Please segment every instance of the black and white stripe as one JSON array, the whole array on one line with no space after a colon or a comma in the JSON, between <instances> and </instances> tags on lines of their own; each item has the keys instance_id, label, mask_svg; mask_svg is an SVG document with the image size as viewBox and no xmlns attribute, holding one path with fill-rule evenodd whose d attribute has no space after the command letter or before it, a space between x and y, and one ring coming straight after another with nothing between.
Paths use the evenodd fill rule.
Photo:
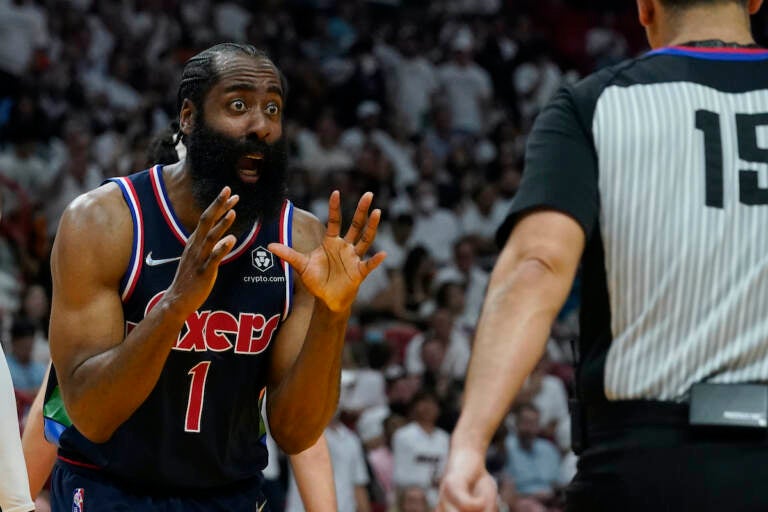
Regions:
<instances>
[{"instance_id":1,"label":"black and white stripe","mask_svg":"<svg viewBox=\"0 0 768 512\"><path fill-rule=\"evenodd\" d=\"M612 85L603 90L595 106L592 129L599 168L598 176L601 205L599 224L604 251L606 279L610 304L612 341L605 364L604 383L607 399L639 399L682 400L693 382L707 380L718 382L768 381L768 205L745 205L740 198L740 170L758 171L758 187L768 189L768 160L752 162L740 158L736 115L768 113L768 89L745 92L724 92L696 82L676 82ZM722 158L722 208L706 205L707 171L704 130L697 128L697 110L719 115ZM759 148L768 153L768 124L752 130Z\"/></svg>"}]
</instances>

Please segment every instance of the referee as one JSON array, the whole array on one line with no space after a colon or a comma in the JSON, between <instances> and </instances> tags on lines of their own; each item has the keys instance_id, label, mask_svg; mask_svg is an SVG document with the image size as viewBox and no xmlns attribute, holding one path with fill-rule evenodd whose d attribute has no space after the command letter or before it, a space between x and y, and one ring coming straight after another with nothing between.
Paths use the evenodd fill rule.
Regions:
<instances>
[{"instance_id":1,"label":"referee","mask_svg":"<svg viewBox=\"0 0 768 512\"><path fill-rule=\"evenodd\" d=\"M491 437L543 351L552 322L568 294L574 274L581 262L583 287L573 444L580 456L577 475L566 492L568 512L768 511L768 98L768 51L754 44L749 17L758 11L763 0L637 0L640 21L654 50L644 56L598 72L575 85L564 87L538 118L529 139L523 183L498 237L504 245L491 279L473 350L462 413L454 434L438 511L490 511L497 492L483 464Z\"/></svg>"}]
</instances>

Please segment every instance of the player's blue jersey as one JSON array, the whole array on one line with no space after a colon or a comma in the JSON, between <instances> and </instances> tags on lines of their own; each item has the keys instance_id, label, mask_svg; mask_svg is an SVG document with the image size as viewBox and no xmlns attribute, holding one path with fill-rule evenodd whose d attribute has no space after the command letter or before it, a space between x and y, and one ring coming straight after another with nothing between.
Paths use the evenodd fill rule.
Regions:
<instances>
[{"instance_id":1,"label":"player's blue jersey","mask_svg":"<svg viewBox=\"0 0 768 512\"><path fill-rule=\"evenodd\" d=\"M239 482L258 475L268 462L264 427L260 412L260 395L265 387L269 352L282 323L290 313L293 279L289 265L266 250L270 242L291 243L293 205L286 200L279 218L263 225L259 220L247 234L242 236L221 264L213 290L202 307L188 318L166 362L158 382L148 398L105 444L94 444L83 437L66 419L58 440L62 458L97 466L124 482L144 488L210 488ZM189 234L176 217L165 189L160 165L128 177L111 180L119 186L131 212L134 228L132 256L121 285L126 335L145 317L171 283ZM49 389L49 403L58 396L54 380ZM47 425L49 438L57 436Z\"/></svg>"}]
</instances>

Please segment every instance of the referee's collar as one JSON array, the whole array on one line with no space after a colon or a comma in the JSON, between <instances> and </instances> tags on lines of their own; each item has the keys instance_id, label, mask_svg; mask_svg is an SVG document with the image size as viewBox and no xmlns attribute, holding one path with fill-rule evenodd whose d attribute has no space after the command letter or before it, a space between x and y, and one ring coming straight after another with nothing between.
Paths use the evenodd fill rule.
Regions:
<instances>
[{"instance_id":1,"label":"referee's collar","mask_svg":"<svg viewBox=\"0 0 768 512\"><path fill-rule=\"evenodd\" d=\"M690 44L683 45L663 47L647 53L646 55L669 55L684 56L709 60L753 61L768 60L768 49L755 46L702 46Z\"/></svg>"}]
</instances>

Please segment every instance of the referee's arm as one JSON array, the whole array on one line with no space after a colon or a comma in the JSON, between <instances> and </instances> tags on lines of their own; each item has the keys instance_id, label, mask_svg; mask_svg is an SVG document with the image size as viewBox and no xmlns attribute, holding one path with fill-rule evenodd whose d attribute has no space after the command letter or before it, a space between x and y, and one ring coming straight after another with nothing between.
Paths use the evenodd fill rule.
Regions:
<instances>
[{"instance_id":1,"label":"referee's arm","mask_svg":"<svg viewBox=\"0 0 768 512\"><path fill-rule=\"evenodd\" d=\"M556 211L542 210L525 215L518 223L499 257L491 277L472 352L462 413L453 437L452 444L454 448L470 446L484 452L510 405L543 353L553 322L569 293L585 242L585 237L581 226L568 215Z\"/></svg>"},{"instance_id":2,"label":"referee's arm","mask_svg":"<svg viewBox=\"0 0 768 512\"><path fill-rule=\"evenodd\" d=\"M596 164L590 138L581 125L570 94L563 91L541 115L529 139L525 175L509 219L500 231L502 237L514 227L500 254L492 274L474 341L461 416L452 437L451 454L441 493L441 511L487 510L491 498L484 466L484 457L491 439L526 378L542 355L553 322L569 292L589 233L595 223L597 208Z\"/></svg>"}]
</instances>

